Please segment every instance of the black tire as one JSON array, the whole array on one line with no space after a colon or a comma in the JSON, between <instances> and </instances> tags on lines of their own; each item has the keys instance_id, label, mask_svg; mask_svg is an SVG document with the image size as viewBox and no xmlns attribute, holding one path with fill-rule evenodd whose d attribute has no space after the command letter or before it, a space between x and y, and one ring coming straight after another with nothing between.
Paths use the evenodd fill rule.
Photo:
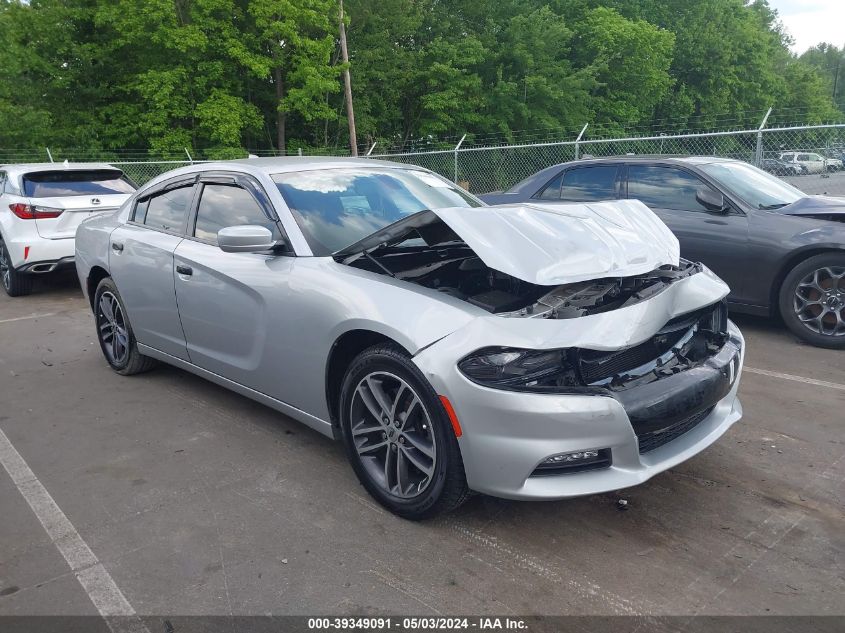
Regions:
<instances>
[{"instance_id":1,"label":"black tire","mask_svg":"<svg viewBox=\"0 0 845 633\"><path fill-rule=\"evenodd\" d=\"M131 375L145 372L151 369L157 364L155 360L140 353L137 348L137 343L129 321L125 307L116 286L111 278L107 277L101 280L96 289L93 302L98 341L105 358L113 370L122 375ZM104 307L106 303L111 305L115 323L123 324L123 334L119 336L115 329L107 327L108 318ZM117 339L123 342L117 345L118 353L113 343ZM121 318L119 320L117 310L112 309L116 302Z\"/></svg>"},{"instance_id":2,"label":"black tire","mask_svg":"<svg viewBox=\"0 0 845 633\"><path fill-rule=\"evenodd\" d=\"M368 348L355 358L344 376L340 398L340 424L347 455L359 480L373 498L393 513L410 520L421 520L452 511L461 505L469 495L461 454L451 423L442 403L430 384L401 348L387 343ZM388 459L392 448L397 474L400 468L399 463L404 459L406 478L409 473L422 478L415 492L413 481L406 492L414 496L400 496L389 491L389 481L382 481L373 474L381 467L375 461L379 455L361 457L356 440L366 449L371 439L353 435L351 418L354 408L363 406L360 391L356 397L356 390L371 376L393 376L419 398L419 405L410 405L400 414L395 406L397 419L405 415L401 429L397 428L395 439L389 420L384 427L391 435L391 442L384 447L384 460ZM423 439L432 445L435 457L430 476L414 468L414 461L408 458L409 450L414 451L420 438L416 431L421 428L427 434ZM388 442L387 435L380 426L374 435ZM411 433L418 438L414 443L405 438ZM386 460L383 466L386 480L388 468ZM401 490L401 480L397 476L397 490ZM414 411L415 421L410 420Z\"/></svg>"},{"instance_id":3,"label":"black tire","mask_svg":"<svg viewBox=\"0 0 845 633\"><path fill-rule=\"evenodd\" d=\"M8 296L13 297L25 296L31 294L33 287L33 279L31 274L22 273L14 269L12 265L10 256L2 239L0 239L0 283Z\"/></svg>"},{"instance_id":4,"label":"black tire","mask_svg":"<svg viewBox=\"0 0 845 633\"><path fill-rule=\"evenodd\" d=\"M788 273L781 286L779 294L779 310L786 325L796 336L812 345L834 349L845 349L845 329L842 322L845 317L845 277L835 278L845 270L845 253L824 253L810 258L798 264Z\"/></svg>"}]
</instances>

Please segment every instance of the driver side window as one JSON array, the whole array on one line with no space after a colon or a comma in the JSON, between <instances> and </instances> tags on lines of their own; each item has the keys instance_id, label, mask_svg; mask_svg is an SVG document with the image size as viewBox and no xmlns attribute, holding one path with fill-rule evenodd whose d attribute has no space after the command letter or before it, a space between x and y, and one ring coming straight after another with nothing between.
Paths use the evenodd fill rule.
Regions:
<instances>
[{"instance_id":1,"label":"driver side window","mask_svg":"<svg viewBox=\"0 0 845 633\"><path fill-rule=\"evenodd\" d=\"M652 209L666 209L683 211L704 212L709 210L696 199L697 189L704 187L713 189L694 175L681 169L670 167L639 165L630 165L628 169L628 198L639 200Z\"/></svg>"},{"instance_id":2,"label":"driver side window","mask_svg":"<svg viewBox=\"0 0 845 633\"><path fill-rule=\"evenodd\" d=\"M248 225L258 225L266 228L272 232L274 241L280 239L281 235L276 223L268 217L250 193L241 187L235 185L207 183L203 185L201 196L198 207L193 235L199 239L217 244L217 233L220 229L231 226Z\"/></svg>"}]
</instances>

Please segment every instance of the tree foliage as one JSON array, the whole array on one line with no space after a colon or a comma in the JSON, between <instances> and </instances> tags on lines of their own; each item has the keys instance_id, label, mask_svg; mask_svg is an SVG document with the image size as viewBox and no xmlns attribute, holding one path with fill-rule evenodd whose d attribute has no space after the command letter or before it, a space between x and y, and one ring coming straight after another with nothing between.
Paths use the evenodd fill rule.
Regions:
<instances>
[{"instance_id":1,"label":"tree foliage","mask_svg":"<svg viewBox=\"0 0 845 633\"><path fill-rule=\"evenodd\" d=\"M496 134L507 140L526 130L555 128L572 132L588 121L618 129L672 123L689 128L756 124L765 108L774 107L773 121L822 121L842 117L833 100L835 82L841 107L845 100L845 59L837 47L823 44L798 57L791 54L776 13L762 0L347 0L346 9L352 79L359 136L363 143L431 145L438 136ZM344 145L347 138L337 38L338 5L331 0L0 0L0 147L53 147L181 152L185 147L217 156L239 155L244 148L285 150Z\"/></svg>"}]
</instances>

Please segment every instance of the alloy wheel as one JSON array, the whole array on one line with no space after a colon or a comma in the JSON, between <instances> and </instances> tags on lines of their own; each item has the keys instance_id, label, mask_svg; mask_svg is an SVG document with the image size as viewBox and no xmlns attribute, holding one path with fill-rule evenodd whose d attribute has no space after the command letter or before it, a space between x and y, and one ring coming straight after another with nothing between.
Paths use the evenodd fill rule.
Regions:
<instances>
[{"instance_id":1,"label":"alloy wheel","mask_svg":"<svg viewBox=\"0 0 845 633\"><path fill-rule=\"evenodd\" d=\"M406 499L416 497L426 490L433 478L437 459L436 445L431 420L419 396L406 381L393 374L379 371L368 374L357 385L350 406L350 430L354 446L363 466L372 480L384 490L394 496Z\"/></svg>"},{"instance_id":2,"label":"alloy wheel","mask_svg":"<svg viewBox=\"0 0 845 633\"><path fill-rule=\"evenodd\" d=\"M97 322L98 334L109 362L113 365L121 365L126 359L129 353L128 338L128 331L123 313L117 297L109 291L105 291L100 296L97 313Z\"/></svg>"},{"instance_id":3,"label":"alloy wheel","mask_svg":"<svg viewBox=\"0 0 845 633\"><path fill-rule=\"evenodd\" d=\"M7 291L11 286L11 268L4 242L0 241L0 274L2 277L2 282Z\"/></svg>"},{"instance_id":4,"label":"alloy wheel","mask_svg":"<svg viewBox=\"0 0 845 633\"><path fill-rule=\"evenodd\" d=\"M804 277L796 286L793 299L794 311L800 322L807 328L816 333L827 336L845 336L845 267L827 266L815 270Z\"/></svg>"}]
</instances>

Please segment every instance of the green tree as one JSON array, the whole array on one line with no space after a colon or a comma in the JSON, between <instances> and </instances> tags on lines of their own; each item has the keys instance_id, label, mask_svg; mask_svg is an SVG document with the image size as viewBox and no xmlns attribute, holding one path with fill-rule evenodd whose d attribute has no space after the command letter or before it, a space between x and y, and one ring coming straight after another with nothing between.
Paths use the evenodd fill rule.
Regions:
<instances>
[{"instance_id":1,"label":"green tree","mask_svg":"<svg viewBox=\"0 0 845 633\"><path fill-rule=\"evenodd\" d=\"M799 57L800 61L814 69L821 78L829 95L840 112L845 113L845 45L841 50L832 44L822 43L809 49Z\"/></svg>"}]
</instances>

